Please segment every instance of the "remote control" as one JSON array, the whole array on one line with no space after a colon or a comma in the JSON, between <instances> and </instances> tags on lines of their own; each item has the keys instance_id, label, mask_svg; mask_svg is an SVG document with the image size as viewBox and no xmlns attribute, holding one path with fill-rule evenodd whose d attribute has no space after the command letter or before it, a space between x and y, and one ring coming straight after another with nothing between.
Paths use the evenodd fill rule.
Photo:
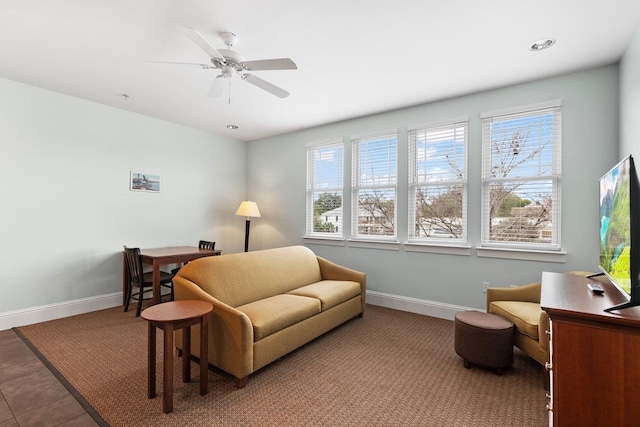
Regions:
<instances>
[{"instance_id":1,"label":"remote control","mask_svg":"<svg viewBox=\"0 0 640 427\"><path fill-rule=\"evenodd\" d=\"M598 284L594 283L589 283L587 286L589 290L596 294L602 294L604 293L604 289Z\"/></svg>"}]
</instances>

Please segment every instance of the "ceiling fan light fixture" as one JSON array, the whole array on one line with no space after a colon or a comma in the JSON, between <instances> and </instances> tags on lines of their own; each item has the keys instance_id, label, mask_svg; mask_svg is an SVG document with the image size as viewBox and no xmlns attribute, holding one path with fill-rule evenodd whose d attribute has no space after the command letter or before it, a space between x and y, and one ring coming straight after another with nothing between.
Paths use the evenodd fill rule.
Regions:
<instances>
[{"instance_id":1,"label":"ceiling fan light fixture","mask_svg":"<svg viewBox=\"0 0 640 427\"><path fill-rule=\"evenodd\" d=\"M233 124L230 124L226 125L227 128L233 130L239 129L238 128L238 126Z\"/></svg>"},{"instance_id":2,"label":"ceiling fan light fixture","mask_svg":"<svg viewBox=\"0 0 640 427\"><path fill-rule=\"evenodd\" d=\"M223 78L230 78L234 76L235 71L233 67L228 65L223 65L221 68L221 75L225 77Z\"/></svg>"},{"instance_id":3,"label":"ceiling fan light fixture","mask_svg":"<svg viewBox=\"0 0 640 427\"><path fill-rule=\"evenodd\" d=\"M544 50L554 45L556 41L555 39L551 38L544 38L546 39L541 39L537 41L530 45L529 49L532 51L537 51Z\"/></svg>"}]
</instances>

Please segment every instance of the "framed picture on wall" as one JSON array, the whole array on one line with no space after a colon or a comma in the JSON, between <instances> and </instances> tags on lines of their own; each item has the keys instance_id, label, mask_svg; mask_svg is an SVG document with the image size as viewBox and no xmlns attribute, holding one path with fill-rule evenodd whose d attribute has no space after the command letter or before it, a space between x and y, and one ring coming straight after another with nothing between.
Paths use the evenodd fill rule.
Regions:
<instances>
[{"instance_id":1,"label":"framed picture on wall","mask_svg":"<svg viewBox=\"0 0 640 427\"><path fill-rule=\"evenodd\" d=\"M161 177L158 175L130 171L130 191L142 191L146 192L159 193L161 190Z\"/></svg>"}]
</instances>

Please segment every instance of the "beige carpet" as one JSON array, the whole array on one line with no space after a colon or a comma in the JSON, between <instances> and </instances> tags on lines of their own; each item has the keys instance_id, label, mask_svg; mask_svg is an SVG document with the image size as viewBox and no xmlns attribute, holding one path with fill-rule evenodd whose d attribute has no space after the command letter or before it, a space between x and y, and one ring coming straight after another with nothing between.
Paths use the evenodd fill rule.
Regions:
<instances>
[{"instance_id":1,"label":"beige carpet","mask_svg":"<svg viewBox=\"0 0 640 427\"><path fill-rule=\"evenodd\" d=\"M246 389L236 389L231 377L215 369L210 370L208 395L200 396L198 390L198 366L192 362L192 382L183 384L180 377L180 359L176 358L174 369L174 412L166 415L162 413L162 381L158 379L158 397L150 401L146 394L147 325L143 319L134 317L134 312L124 313L120 307L19 328L20 332L37 348L111 426L310 426L314 425L387 426L547 426L542 368L516 349L514 366L500 376L489 370L475 368L467 371L453 349L454 322L368 305L363 319L356 318L250 376ZM162 334L158 333L159 376L162 371L161 362Z\"/></svg>"}]
</instances>

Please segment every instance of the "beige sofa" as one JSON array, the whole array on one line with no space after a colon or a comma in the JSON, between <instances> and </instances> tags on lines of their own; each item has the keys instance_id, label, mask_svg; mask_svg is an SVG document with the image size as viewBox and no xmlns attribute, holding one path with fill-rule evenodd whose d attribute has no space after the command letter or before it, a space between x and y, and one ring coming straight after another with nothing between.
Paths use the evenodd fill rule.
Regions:
<instances>
[{"instance_id":1,"label":"beige sofa","mask_svg":"<svg viewBox=\"0 0 640 427\"><path fill-rule=\"evenodd\" d=\"M211 302L214 308L209 318L208 351L209 363L234 376L238 388L244 387L250 374L339 325L356 316L362 317L365 306L366 274L343 267L316 256L310 249L301 245L281 248L203 258L185 264L174 278L175 300L202 300ZM193 331L191 354L199 356L199 334ZM179 335L175 341L180 346L182 341Z\"/></svg>"}]
</instances>

